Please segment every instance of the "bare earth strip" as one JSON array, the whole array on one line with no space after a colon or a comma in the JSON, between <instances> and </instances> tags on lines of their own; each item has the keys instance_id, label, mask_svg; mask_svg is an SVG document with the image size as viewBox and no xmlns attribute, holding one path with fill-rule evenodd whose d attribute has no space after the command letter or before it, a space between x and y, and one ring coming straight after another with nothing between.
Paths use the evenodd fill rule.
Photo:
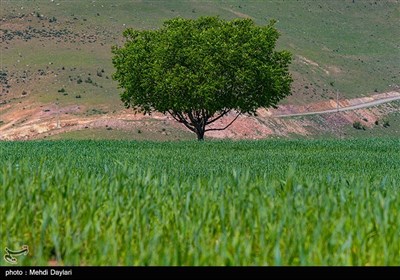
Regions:
<instances>
[{"instance_id":1,"label":"bare earth strip","mask_svg":"<svg viewBox=\"0 0 400 280\"><path fill-rule=\"evenodd\" d=\"M391 93L387 93L387 96L382 98L376 99L372 99L371 101L367 101L360 104L353 105L347 106L344 107L340 106L340 101L338 108L320 111L307 112L299 113L285 114L273 115L273 117L280 117L278 118L287 117L303 116L312 115L316 115L329 113L340 112L359 109L367 108L394 101L399 100L400 100L400 93L398 92L389 92Z\"/></svg>"},{"instance_id":2,"label":"bare earth strip","mask_svg":"<svg viewBox=\"0 0 400 280\"><path fill-rule=\"evenodd\" d=\"M368 119L368 124L373 124L381 115L389 112L378 110L371 107L400 100L400 92L393 91L360 98L339 100L339 107L335 100L331 100L313 103L306 106L302 105L283 105L276 109L259 109L257 117L240 116L231 127L223 131L212 131L208 133L208 137L219 138L246 139L261 139L272 135L285 136L291 133L306 135L312 134L310 128L319 131L333 126L349 124L359 119ZM73 105L58 109L52 105L47 104L33 104L29 107L24 104L17 104L18 106L7 105L0 107L0 115L4 123L0 125L0 140L19 140L42 139L58 134L89 129L114 129L128 132L133 134L140 130L144 130L154 133L167 133L164 131L185 131L184 127L177 123L171 118L158 113L152 114L152 116L145 116L138 114L134 114L129 110L119 110L114 113L89 116L85 114L87 108L83 106ZM337 116L333 114L326 119L327 123L322 126L310 120L301 120L289 117L325 114L339 112L344 112ZM232 113L212 125L217 128L226 126L236 115Z\"/></svg>"}]
</instances>

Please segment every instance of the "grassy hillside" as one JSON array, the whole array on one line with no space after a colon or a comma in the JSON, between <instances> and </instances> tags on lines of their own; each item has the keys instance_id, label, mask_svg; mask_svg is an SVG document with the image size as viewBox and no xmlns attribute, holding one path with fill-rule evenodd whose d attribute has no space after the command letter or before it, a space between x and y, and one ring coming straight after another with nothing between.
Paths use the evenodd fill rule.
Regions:
<instances>
[{"instance_id":1,"label":"grassy hillside","mask_svg":"<svg viewBox=\"0 0 400 280\"><path fill-rule=\"evenodd\" d=\"M399 43L400 31L398 27L400 6L398 1L362 1L358 0L328 1L323 0L309 1L129 1L122 0L114 1L44 1L2 0L1 5L1 19L0 34L4 40L1 52L1 71L6 74L8 83L2 85L1 99L19 98L24 91L25 100L66 104L76 103L94 107L104 105L113 109L121 108L116 84L110 80L112 71L110 46L121 43L121 32L128 27L144 29L159 27L165 19L177 16L193 18L206 15L219 15L224 18L251 17L259 24L265 24L271 17L278 20L277 26L282 34L278 47L293 51L295 60L291 70L295 79L293 90L294 95L283 102L290 103L304 103L316 100L333 98L337 89L342 97L350 97L368 95L376 91L381 92L399 86ZM66 90L65 94L57 93L62 87ZM93 82L84 82L90 77Z\"/></svg>"}]
</instances>

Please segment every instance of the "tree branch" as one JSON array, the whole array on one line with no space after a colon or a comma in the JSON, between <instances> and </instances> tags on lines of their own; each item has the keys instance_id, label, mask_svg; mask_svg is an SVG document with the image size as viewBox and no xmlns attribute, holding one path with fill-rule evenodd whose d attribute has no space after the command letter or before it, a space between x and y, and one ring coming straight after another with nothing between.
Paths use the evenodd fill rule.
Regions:
<instances>
[{"instance_id":1,"label":"tree branch","mask_svg":"<svg viewBox=\"0 0 400 280\"><path fill-rule=\"evenodd\" d=\"M196 129L187 122L182 122L188 129L194 132L196 132Z\"/></svg>"},{"instance_id":2,"label":"tree branch","mask_svg":"<svg viewBox=\"0 0 400 280\"><path fill-rule=\"evenodd\" d=\"M214 119L207 122L206 121L206 125L210 124L216 121L224 116L229 112L231 111L229 110L224 110L223 113Z\"/></svg>"},{"instance_id":3,"label":"tree branch","mask_svg":"<svg viewBox=\"0 0 400 280\"><path fill-rule=\"evenodd\" d=\"M188 129L194 132L196 131L195 127L186 120L182 115L178 113L172 112L168 110L168 112L174 119L180 123L184 124Z\"/></svg>"},{"instance_id":4,"label":"tree branch","mask_svg":"<svg viewBox=\"0 0 400 280\"><path fill-rule=\"evenodd\" d=\"M169 110L168 111L168 112L176 121L181 123L182 121L178 118L177 118L175 113L174 113Z\"/></svg>"},{"instance_id":5,"label":"tree branch","mask_svg":"<svg viewBox=\"0 0 400 280\"><path fill-rule=\"evenodd\" d=\"M202 118L201 125L203 130L205 130L205 126L207 125L207 120L208 122L209 117L206 111L207 110L202 109L201 114L202 114Z\"/></svg>"},{"instance_id":6,"label":"tree branch","mask_svg":"<svg viewBox=\"0 0 400 280\"><path fill-rule=\"evenodd\" d=\"M187 114L189 118L192 123L191 123L199 132L200 123L199 125L199 120L194 117L191 111L190 110Z\"/></svg>"},{"instance_id":7,"label":"tree branch","mask_svg":"<svg viewBox=\"0 0 400 280\"><path fill-rule=\"evenodd\" d=\"M229 127L229 126L233 124L233 122L241 115L240 111L237 116L226 126L223 128L216 128L206 129L205 132L212 131L219 131L224 130Z\"/></svg>"}]
</instances>

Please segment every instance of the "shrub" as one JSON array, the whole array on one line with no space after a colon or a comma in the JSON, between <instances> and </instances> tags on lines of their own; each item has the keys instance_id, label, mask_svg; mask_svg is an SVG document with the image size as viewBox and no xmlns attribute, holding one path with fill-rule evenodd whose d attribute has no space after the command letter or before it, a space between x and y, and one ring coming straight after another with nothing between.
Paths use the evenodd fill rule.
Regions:
<instances>
[{"instance_id":1,"label":"shrub","mask_svg":"<svg viewBox=\"0 0 400 280\"><path fill-rule=\"evenodd\" d=\"M360 121L356 121L353 123L353 127L358 130L366 130L366 127L359 122Z\"/></svg>"},{"instance_id":2,"label":"shrub","mask_svg":"<svg viewBox=\"0 0 400 280\"><path fill-rule=\"evenodd\" d=\"M388 126L389 128L390 124L388 119L383 119L383 127L387 128Z\"/></svg>"}]
</instances>

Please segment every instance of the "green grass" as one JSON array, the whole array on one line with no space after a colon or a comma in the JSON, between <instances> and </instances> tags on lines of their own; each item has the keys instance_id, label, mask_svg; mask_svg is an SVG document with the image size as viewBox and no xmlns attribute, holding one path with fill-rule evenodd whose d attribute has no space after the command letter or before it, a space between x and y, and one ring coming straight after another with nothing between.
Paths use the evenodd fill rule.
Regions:
<instances>
[{"instance_id":1,"label":"green grass","mask_svg":"<svg viewBox=\"0 0 400 280\"><path fill-rule=\"evenodd\" d=\"M370 127L367 127L366 130L360 130L354 129L352 125L349 125L343 130L346 135L346 138L367 138L371 137L388 138L399 138L400 132L400 101L396 101L389 104L384 105L384 108L392 112L385 116L378 119L378 124L374 124ZM363 125L368 124L360 118L360 121ZM384 126L385 121L387 121L390 126Z\"/></svg>"},{"instance_id":2,"label":"green grass","mask_svg":"<svg viewBox=\"0 0 400 280\"><path fill-rule=\"evenodd\" d=\"M398 139L338 140L253 141L166 142L98 141L66 141L0 142L0 212L5 214L1 222L1 244L10 248L18 248L26 243L30 249L29 256L19 258L20 265L47 265L51 259L65 265L397 265L400 261L399 209L400 205L398 163L400 159L400 143Z\"/></svg>"},{"instance_id":3,"label":"green grass","mask_svg":"<svg viewBox=\"0 0 400 280\"><path fill-rule=\"evenodd\" d=\"M351 0L335 1L316 0L312 1L199 1L124 1L55 1L51 3L45 0L33 1L19 1L2 1L1 17L14 16L38 12L46 17L57 17L57 23L48 25L47 20L40 21L36 17L30 22L14 19L9 21L42 29L42 23L46 23L45 29L66 29L77 34L96 35L99 40L95 43L65 43L61 41L56 45L51 39L40 42L36 39L25 42L14 41L7 49L2 50L2 68L6 67L11 71L36 70L48 65L49 60L53 60L55 67L78 65L94 73L99 66L107 68L107 72L111 73L111 46L122 42L122 31L128 27L142 29L159 28L164 20L178 16L189 18L210 15L219 15L223 18L230 19L242 16L252 17L258 24L266 24L269 19L274 18L278 20L277 27L282 34L279 43L279 48L287 49L294 54L295 60L291 68L295 81L293 89L294 97L283 102L290 103L305 103L334 97L337 89L343 97L349 98L391 90L400 84L398 67L400 60L397 40L400 36L398 25L398 17L400 6L398 1L385 1L365 0L352 2ZM109 85L104 85L105 89L118 103L119 99L116 84L109 81ZM317 66L303 63L300 56L319 64ZM88 97L84 102L91 102L96 97ZM108 104L110 99L102 98L102 102ZM30 86L34 92L36 86L33 82ZM80 94L83 89L76 89Z\"/></svg>"},{"instance_id":4,"label":"green grass","mask_svg":"<svg viewBox=\"0 0 400 280\"><path fill-rule=\"evenodd\" d=\"M155 141L188 140L195 138L191 132L169 127L164 130L155 127L160 123L158 121L153 125L143 125L141 124L133 129L126 130L118 129L99 128L78 130L57 134L46 137L47 140L117 140L126 140Z\"/></svg>"}]
</instances>

